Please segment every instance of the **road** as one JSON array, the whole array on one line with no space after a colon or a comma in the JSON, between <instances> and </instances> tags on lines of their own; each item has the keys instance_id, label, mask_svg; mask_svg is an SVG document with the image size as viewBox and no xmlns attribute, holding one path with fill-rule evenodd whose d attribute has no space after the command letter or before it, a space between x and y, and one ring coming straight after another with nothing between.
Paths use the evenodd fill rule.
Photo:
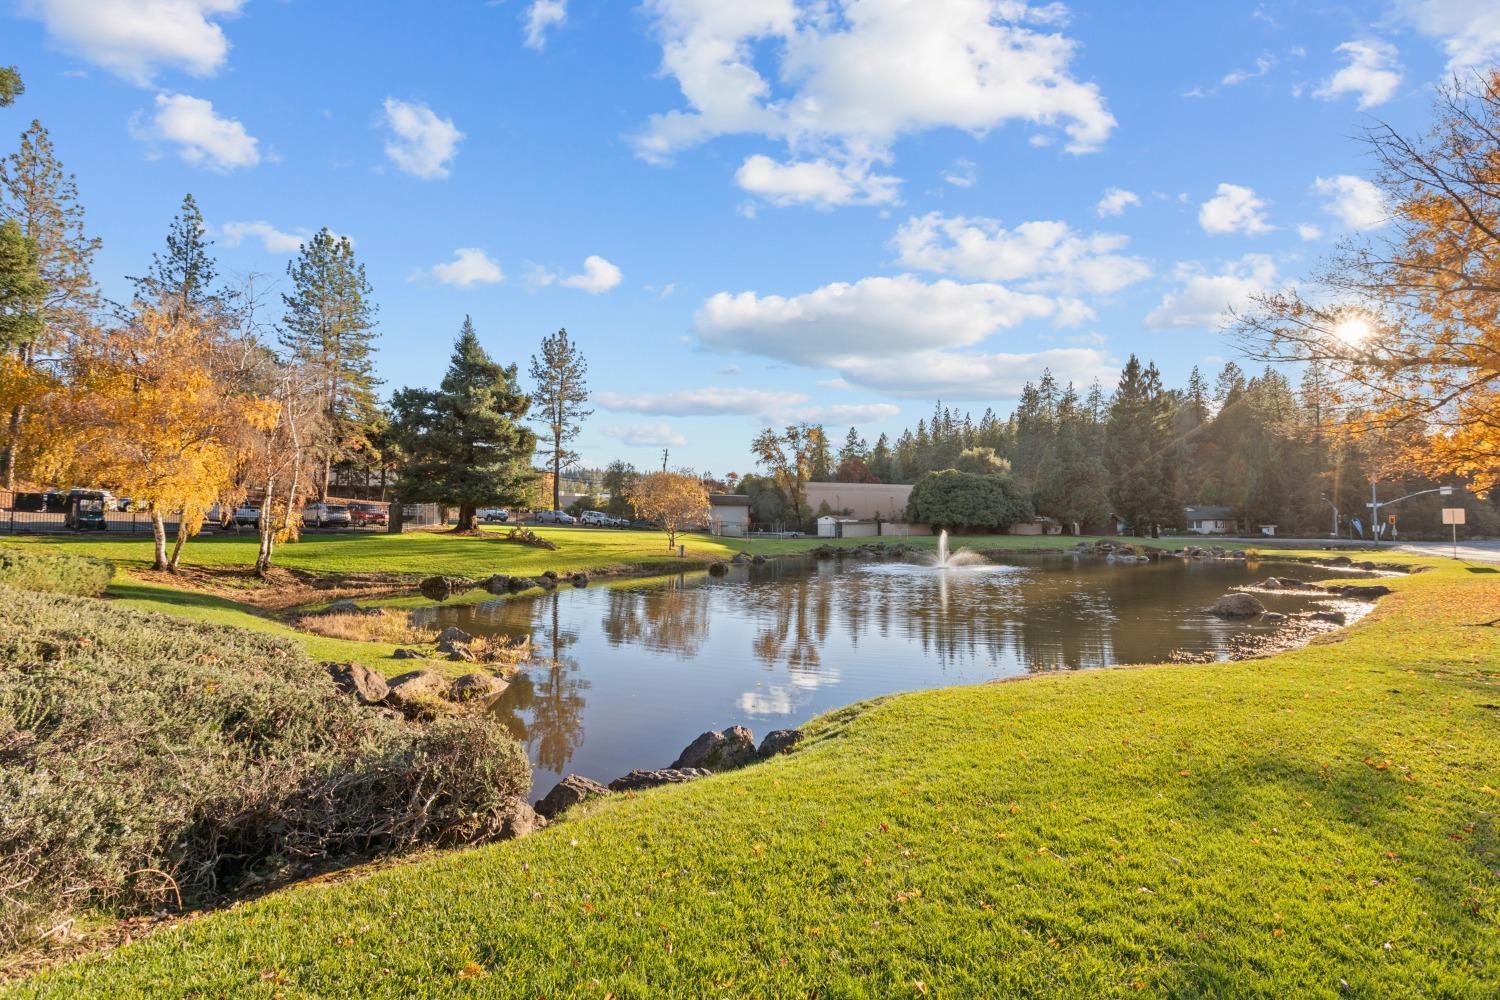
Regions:
<instances>
[{"instance_id":1,"label":"road","mask_svg":"<svg viewBox=\"0 0 1500 1000\"><path fill-rule=\"evenodd\" d=\"M1500 563L1500 540L1474 540L1472 541L1460 541L1457 547L1457 556L1460 560L1468 562L1491 562ZM1396 547L1401 551L1428 556L1451 556L1455 553L1452 542L1419 542L1401 544Z\"/></svg>"}]
</instances>

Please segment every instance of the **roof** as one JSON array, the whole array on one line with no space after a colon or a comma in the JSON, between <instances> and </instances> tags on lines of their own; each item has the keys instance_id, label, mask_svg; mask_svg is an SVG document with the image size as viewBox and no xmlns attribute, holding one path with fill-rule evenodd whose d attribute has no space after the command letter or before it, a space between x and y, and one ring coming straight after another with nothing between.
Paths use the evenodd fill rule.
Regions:
<instances>
[{"instance_id":1,"label":"roof","mask_svg":"<svg viewBox=\"0 0 1500 1000\"><path fill-rule=\"evenodd\" d=\"M712 494L709 498L711 506L750 506L750 499L748 495L734 494Z\"/></svg>"},{"instance_id":2,"label":"roof","mask_svg":"<svg viewBox=\"0 0 1500 1000\"><path fill-rule=\"evenodd\" d=\"M1232 519L1234 515L1234 509L1226 506L1187 506L1185 510L1188 517L1207 520L1223 520Z\"/></svg>"}]
</instances>

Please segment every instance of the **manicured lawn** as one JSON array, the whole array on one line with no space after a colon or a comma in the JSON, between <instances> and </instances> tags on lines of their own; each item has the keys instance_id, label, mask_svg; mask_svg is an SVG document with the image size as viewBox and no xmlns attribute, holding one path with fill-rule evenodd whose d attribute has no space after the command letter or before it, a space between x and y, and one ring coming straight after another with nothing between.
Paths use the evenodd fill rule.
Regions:
<instances>
[{"instance_id":1,"label":"manicured lawn","mask_svg":"<svg viewBox=\"0 0 1500 1000\"><path fill-rule=\"evenodd\" d=\"M445 855L337 884L297 887L12 987L17 995L53 996L932 997L1494 997L1500 968L1500 627L1500 573L1430 560L1436 571L1399 579L1375 612L1335 640L1265 660L1047 675L1027 681L930 691L845 710L812 725L813 738L793 755L681 787L614 799L522 841Z\"/></svg>"}]
</instances>

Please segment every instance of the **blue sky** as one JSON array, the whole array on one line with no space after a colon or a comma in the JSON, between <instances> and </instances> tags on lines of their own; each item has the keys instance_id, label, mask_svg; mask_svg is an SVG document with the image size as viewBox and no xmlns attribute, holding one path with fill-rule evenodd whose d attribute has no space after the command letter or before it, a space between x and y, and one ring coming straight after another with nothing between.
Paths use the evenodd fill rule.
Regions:
<instances>
[{"instance_id":1,"label":"blue sky","mask_svg":"<svg viewBox=\"0 0 1500 1000\"><path fill-rule=\"evenodd\" d=\"M749 469L748 442L766 421L823 420L837 439L853 423L870 439L914 422L939 398L964 408L1008 410L1020 384L1049 366L1063 379L1109 378L1131 351L1156 360L1172 383L1234 355L1218 329L1226 308L1309 272L1340 238L1378 232L1383 212L1357 132L1380 119L1410 130L1425 122L1434 84L1500 56L1500 1L1402 0L1368 3L1024 3L1019 0L435 0L425 3L282 0L20 0L0 14L0 63L17 63L29 90L0 120L16 134L35 116L48 125L104 243L94 271L106 294L121 295L157 247L185 191L198 198L225 271L280 282L298 237L324 225L355 240L381 305L380 372L389 388L436 382L466 312L495 357L524 364L543 335L565 325L590 358L596 410L580 442L586 461L673 462L719 473Z\"/></svg>"}]
</instances>

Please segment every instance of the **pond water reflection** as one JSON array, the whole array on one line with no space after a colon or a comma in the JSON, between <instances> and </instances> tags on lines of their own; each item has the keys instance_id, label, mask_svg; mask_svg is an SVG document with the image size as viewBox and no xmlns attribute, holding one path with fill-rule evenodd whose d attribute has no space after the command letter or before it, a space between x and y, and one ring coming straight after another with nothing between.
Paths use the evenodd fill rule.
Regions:
<instances>
[{"instance_id":1,"label":"pond water reflection","mask_svg":"<svg viewBox=\"0 0 1500 1000\"><path fill-rule=\"evenodd\" d=\"M472 633L531 636L536 657L493 707L496 715L529 747L538 795L570 770L605 782L635 767L664 767L704 729L743 723L757 733L791 727L831 708L894 691L981 681L1032 672L1171 660L1175 654L1224 659L1251 637L1272 633L1270 624L1218 620L1203 610L1224 592L1275 575L1317 580L1330 574L1305 565L1170 561L1120 567L1100 560L1050 556L944 570L898 563L785 560L734 568L723 578L700 573L530 594L474 604L421 608L417 620L459 625ZM1318 595L1276 592L1257 594L1270 610L1294 613L1317 605Z\"/></svg>"}]
</instances>

